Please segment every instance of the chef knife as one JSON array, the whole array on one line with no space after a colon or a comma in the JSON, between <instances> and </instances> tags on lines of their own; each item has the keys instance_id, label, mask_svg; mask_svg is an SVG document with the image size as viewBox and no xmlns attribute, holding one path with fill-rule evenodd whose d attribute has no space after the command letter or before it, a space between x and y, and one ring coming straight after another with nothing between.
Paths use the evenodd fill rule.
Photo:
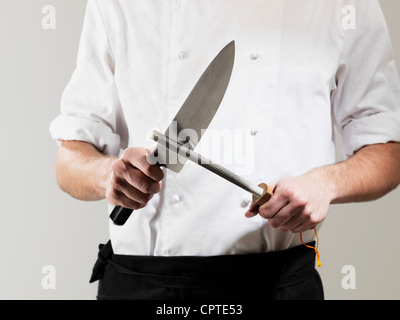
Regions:
<instances>
[{"instance_id":1,"label":"chef knife","mask_svg":"<svg viewBox=\"0 0 400 320\"><path fill-rule=\"evenodd\" d=\"M174 138L179 137L182 131L189 129L195 132L196 139L190 139L190 149L194 149L197 144L208 127L218 109L227 89L232 73L235 55L235 42L233 41L224 47L209 65L199 79L166 131L166 135ZM185 164L186 159L181 157L178 159L170 159L168 150L163 150L161 145L153 153L158 159L162 158L162 161L157 161L162 165L175 172L179 173ZM124 225L134 210L116 206L111 213L110 218L116 225L120 226ZM160 155L165 155L164 159Z\"/></svg>"}]
</instances>

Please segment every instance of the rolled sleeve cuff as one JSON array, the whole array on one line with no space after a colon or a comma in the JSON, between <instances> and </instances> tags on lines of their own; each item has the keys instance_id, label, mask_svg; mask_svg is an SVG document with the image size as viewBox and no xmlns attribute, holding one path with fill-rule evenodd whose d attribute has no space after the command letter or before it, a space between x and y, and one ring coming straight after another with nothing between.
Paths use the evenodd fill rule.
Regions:
<instances>
[{"instance_id":1,"label":"rolled sleeve cuff","mask_svg":"<svg viewBox=\"0 0 400 320\"><path fill-rule=\"evenodd\" d=\"M53 139L58 141L63 140L72 140L88 142L96 147L101 152L106 155L118 156L120 152L120 136L112 131L110 127L103 123L93 120L83 118L79 118L70 116L61 115L51 122L49 130Z\"/></svg>"},{"instance_id":2,"label":"rolled sleeve cuff","mask_svg":"<svg viewBox=\"0 0 400 320\"><path fill-rule=\"evenodd\" d=\"M378 144L392 142L400 142L400 112L393 113L380 113L363 118L353 120L344 127L342 135L343 137L343 150L346 156L349 157L362 148L368 145Z\"/></svg>"}]
</instances>

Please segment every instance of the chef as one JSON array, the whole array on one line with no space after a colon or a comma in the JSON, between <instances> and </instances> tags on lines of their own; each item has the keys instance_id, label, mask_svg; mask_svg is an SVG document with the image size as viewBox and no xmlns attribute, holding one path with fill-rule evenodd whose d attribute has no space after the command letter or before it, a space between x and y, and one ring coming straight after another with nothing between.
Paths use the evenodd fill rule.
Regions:
<instances>
[{"instance_id":1,"label":"chef","mask_svg":"<svg viewBox=\"0 0 400 320\"><path fill-rule=\"evenodd\" d=\"M62 97L61 114L50 125L51 136L60 143L55 173L60 187L75 198L83 200L107 199L110 207L119 206L136 210L123 227L110 223L110 242L101 248L91 281L100 280L97 299L324 299L322 284L315 267L318 231L327 215L330 204L376 200L397 187L400 181L400 87L387 26L377 0L294 1L268 0L208 0L176 1L89 0L79 50L76 69ZM202 73L218 52L233 39L236 45L235 63L229 85L220 107L198 147L202 150L221 149L209 135L224 131L242 133L242 141L253 144L255 151L245 157L253 169L244 176L255 184L266 182L273 186L274 196L262 207L252 202L249 193L194 164L186 164L179 174L151 164L146 160L154 144L148 138L148 132L166 129ZM341 133L347 161L335 163L335 128ZM356 19L350 28L342 9L351 6ZM235 172L234 160L219 163Z\"/></svg>"}]
</instances>

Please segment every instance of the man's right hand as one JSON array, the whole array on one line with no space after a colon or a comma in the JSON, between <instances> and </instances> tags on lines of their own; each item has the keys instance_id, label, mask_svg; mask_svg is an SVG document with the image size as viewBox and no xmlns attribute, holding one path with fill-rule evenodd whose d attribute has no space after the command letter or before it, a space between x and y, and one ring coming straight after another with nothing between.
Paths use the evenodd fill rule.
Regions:
<instances>
[{"instance_id":1,"label":"man's right hand","mask_svg":"<svg viewBox=\"0 0 400 320\"><path fill-rule=\"evenodd\" d=\"M149 164L147 158L150 153L149 150L142 148L129 148L124 151L122 156L112 164L112 169L108 180L106 192L106 199L113 205L136 210L145 207L155 194L160 192L161 188L161 181L164 177L164 172L159 166Z\"/></svg>"}]
</instances>

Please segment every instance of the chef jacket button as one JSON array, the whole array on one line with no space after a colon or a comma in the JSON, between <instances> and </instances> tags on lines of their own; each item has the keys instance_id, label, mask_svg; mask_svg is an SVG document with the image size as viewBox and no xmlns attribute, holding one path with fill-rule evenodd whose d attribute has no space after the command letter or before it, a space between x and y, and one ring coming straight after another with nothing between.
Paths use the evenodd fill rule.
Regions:
<instances>
[{"instance_id":1,"label":"chef jacket button","mask_svg":"<svg viewBox=\"0 0 400 320\"><path fill-rule=\"evenodd\" d=\"M260 56L260 54L258 53L253 53L250 55L250 59L253 60L257 60Z\"/></svg>"},{"instance_id":2,"label":"chef jacket button","mask_svg":"<svg viewBox=\"0 0 400 320\"><path fill-rule=\"evenodd\" d=\"M189 57L189 52L187 51L181 51L180 53L179 51L178 58L179 60L183 60Z\"/></svg>"},{"instance_id":3,"label":"chef jacket button","mask_svg":"<svg viewBox=\"0 0 400 320\"><path fill-rule=\"evenodd\" d=\"M250 205L251 201L250 199L243 199L242 204L241 202L241 207L244 208L248 207Z\"/></svg>"},{"instance_id":4,"label":"chef jacket button","mask_svg":"<svg viewBox=\"0 0 400 320\"><path fill-rule=\"evenodd\" d=\"M250 135L252 136L256 136L258 132L258 130L254 128L250 130Z\"/></svg>"},{"instance_id":5,"label":"chef jacket button","mask_svg":"<svg viewBox=\"0 0 400 320\"><path fill-rule=\"evenodd\" d=\"M181 202L182 201L182 197L179 195L176 194L172 196L172 202L175 204L177 204Z\"/></svg>"}]
</instances>

